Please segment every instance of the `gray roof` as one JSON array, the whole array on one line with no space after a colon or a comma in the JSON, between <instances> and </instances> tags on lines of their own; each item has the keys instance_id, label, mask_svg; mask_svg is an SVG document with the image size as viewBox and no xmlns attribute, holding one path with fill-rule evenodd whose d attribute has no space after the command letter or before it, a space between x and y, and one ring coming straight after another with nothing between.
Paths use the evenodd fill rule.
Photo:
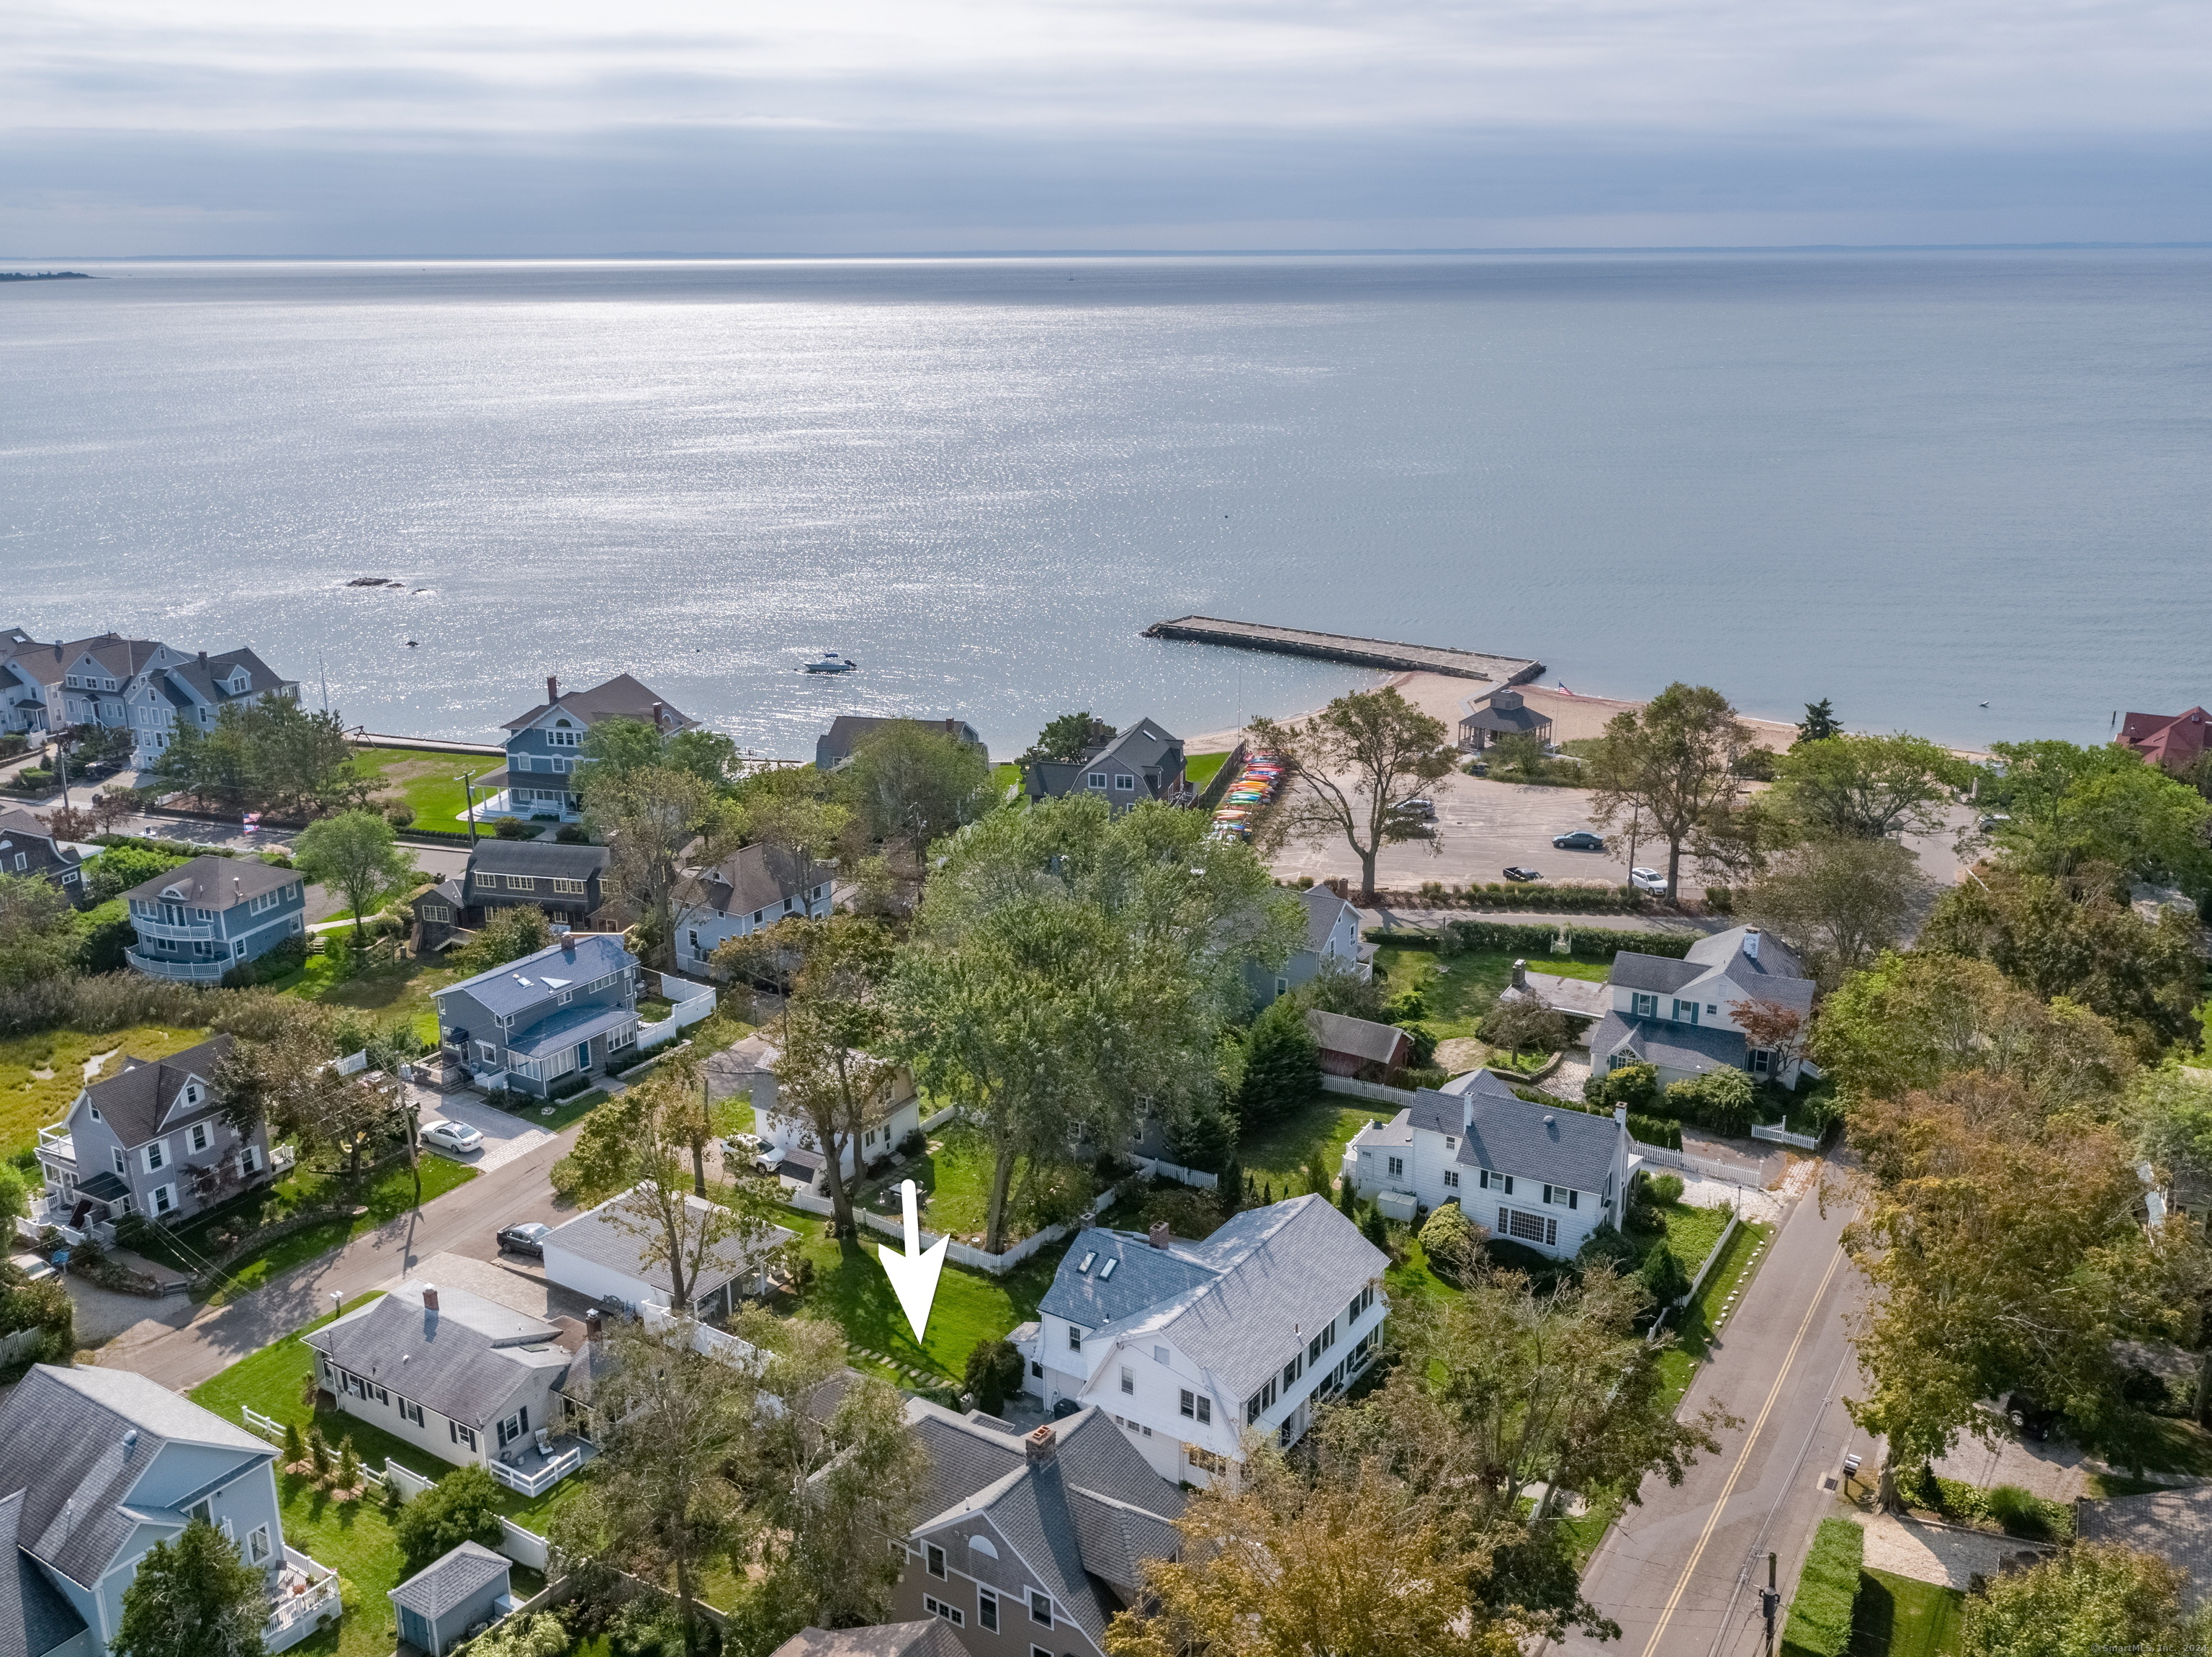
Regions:
<instances>
[{"instance_id":1,"label":"gray roof","mask_svg":"<svg viewBox=\"0 0 2212 1657\"><path fill-rule=\"evenodd\" d=\"M1594 1069L1602 1074L1605 1060L1616 1052L1627 1051L1636 1060L1666 1069L1698 1074L1723 1068L1743 1069L1749 1056L1747 1041L1739 1029L1677 1024L1657 1020L1629 1019L1611 1010L1590 1031L1589 1044Z\"/></svg>"},{"instance_id":2,"label":"gray roof","mask_svg":"<svg viewBox=\"0 0 2212 1657\"><path fill-rule=\"evenodd\" d=\"M869 736L887 727L910 723L922 729L951 736L963 743L981 750L985 745L981 734L968 722L951 717L931 719L891 716L884 716L845 715L836 716L828 732L817 739L817 769L830 771L849 758L854 748Z\"/></svg>"},{"instance_id":3,"label":"gray roof","mask_svg":"<svg viewBox=\"0 0 2212 1657\"><path fill-rule=\"evenodd\" d=\"M206 701L217 705L240 696L258 697L286 683L250 649L242 649L208 656L204 664L195 655L169 666L165 673L185 682ZM245 666L248 675L248 685L244 692L232 692L216 681L228 678L234 667ZM172 701L185 701L173 694ZM171 687L163 685L165 694Z\"/></svg>"},{"instance_id":4,"label":"gray roof","mask_svg":"<svg viewBox=\"0 0 2212 1657\"><path fill-rule=\"evenodd\" d=\"M638 1024L639 1019L634 1008L587 1004L557 1010L549 1017L507 1037L508 1050L532 1059L542 1058L564 1046L575 1045L599 1035Z\"/></svg>"},{"instance_id":5,"label":"gray roof","mask_svg":"<svg viewBox=\"0 0 2212 1657\"><path fill-rule=\"evenodd\" d=\"M511 1563L507 1557L471 1540L465 1541L387 1593L394 1604L434 1620L465 1602L492 1583L508 1584Z\"/></svg>"},{"instance_id":6,"label":"gray roof","mask_svg":"<svg viewBox=\"0 0 2212 1657\"><path fill-rule=\"evenodd\" d=\"M465 990L491 1014L513 1015L545 1001L550 990L576 987L635 966L638 959L629 952L617 934L570 935L563 942L448 986L447 991Z\"/></svg>"},{"instance_id":7,"label":"gray roof","mask_svg":"<svg viewBox=\"0 0 2212 1657\"><path fill-rule=\"evenodd\" d=\"M1180 746L1180 740L1148 716L1141 718L1099 750L1085 755L1083 763L1086 769L1124 767L1156 789L1160 780L1158 773L1167 753Z\"/></svg>"},{"instance_id":8,"label":"gray roof","mask_svg":"<svg viewBox=\"0 0 2212 1657\"><path fill-rule=\"evenodd\" d=\"M488 1424L538 1371L567 1368L572 1355L558 1343L564 1332L553 1325L459 1288L439 1288L437 1312L424 1307L422 1282L410 1282L304 1337L305 1343L343 1368L453 1419L479 1427Z\"/></svg>"},{"instance_id":9,"label":"gray roof","mask_svg":"<svg viewBox=\"0 0 2212 1657\"><path fill-rule=\"evenodd\" d=\"M18 1543L19 1523L25 1496L19 1490L0 1499L0 1558L12 1558L15 1568L11 1572L0 1563L0 1657L42 1657L82 1632L86 1626L83 1620Z\"/></svg>"},{"instance_id":10,"label":"gray roof","mask_svg":"<svg viewBox=\"0 0 2212 1657\"><path fill-rule=\"evenodd\" d=\"M1205 1372L1224 1408L1233 1408L1274 1370L1293 1325L1332 1319L1360 1289L1379 1278L1389 1260L1327 1198L1308 1195L1238 1214L1201 1242L1170 1239L1165 1248L1153 1249L1146 1237L1097 1228L1080 1232L1064 1257L1039 1309L1076 1323L1093 1336L1111 1339L1157 1337L1173 1344ZM1121 1262L1103 1286L1095 1280L1109 1258ZM1079 1269L1086 1253L1099 1256L1088 1273ZM1131 1277L1131 1293L1121 1290L1124 1273Z\"/></svg>"},{"instance_id":11,"label":"gray roof","mask_svg":"<svg viewBox=\"0 0 2212 1657\"><path fill-rule=\"evenodd\" d=\"M125 1056L123 1069L117 1075L93 1084L87 1091L91 1106L100 1111L103 1121L126 1148L143 1145L158 1135L167 1112L191 1077L211 1084L217 1067L230 1051L233 1038L221 1034L162 1060L145 1061ZM178 1126L214 1113L218 1105L212 1084L204 1096L204 1109L187 1112L177 1118Z\"/></svg>"},{"instance_id":12,"label":"gray roof","mask_svg":"<svg viewBox=\"0 0 2212 1657\"><path fill-rule=\"evenodd\" d=\"M783 850L757 842L735 852L712 868L696 874L685 885L680 899L684 905L707 908L725 915L741 915L780 907L787 898L794 898L831 880L836 866L823 862L807 867Z\"/></svg>"},{"instance_id":13,"label":"gray roof","mask_svg":"<svg viewBox=\"0 0 2212 1657\"><path fill-rule=\"evenodd\" d=\"M1609 982L1632 990L1698 1000L1717 1008L1725 1017L1732 1006L1753 997L1773 1001L1807 1014L1812 1009L1815 987L1792 952L1779 941L1753 928L1738 927L1698 940L1680 961L1624 951L1615 956ZM1755 957L1744 952L1746 941L1757 936L1759 953Z\"/></svg>"},{"instance_id":14,"label":"gray roof","mask_svg":"<svg viewBox=\"0 0 2212 1657\"><path fill-rule=\"evenodd\" d=\"M303 880L298 870L277 867L252 857L227 857L208 855L195 857L120 894L125 898L154 902L167 898L184 904L222 911Z\"/></svg>"},{"instance_id":15,"label":"gray roof","mask_svg":"<svg viewBox=\"0 0 2212 1657\"><path fill-rule=\"evenodd\" d=\"M10 838L19 838L43 841L53 854L64 862L79 862L79 856L64 843L58 841L51 830L27 811L14 808L0 809L0 835Z\"/></svg>"},{"instance_id":16,"label":"gray roof","mask_svg":"<svg viewBox=\"0 0 2212 1657\"><path fill-rule=\"evenodd\" d=\"M1706 968L1686 960L1624 950L1614 954L1608 979L1612 984L1649 993L1670 994L1705 975Z\"/></svg>"},{"instance_id":17,"label":"gray roof","mask_svg":"<svg viewBox=\"0 0 2212 1657\"><path fill-rule=\"evenodd\" d=\"M832 1630L808 1627L776 1648L770 1657L969 1657L969 1654L946 1622L936 1617L918 1621Z\"/></svg>"},{"instance_id":18,"label":"gray roof","mask_svg":"<svg viewBox=\"0 0 2212 1657\"><path fill-rule=\"evenodd\" d=\"M16 1541L47 1565L82 1586L94 1583L145 1520L182 1527L182 1515L161 1506L128 1506L140 1481L169 1443L192 1444L232 1453L238 1468L275 1459L274 1447L140 1374L119 1369L60 1368L33 1366L0 1410L0 1489L23 1493Z\"/></svg>"},{"instance_id":19,"label":"gray roof","mask_svg":"<svg viewBox=\"0 0 2212 1657\"><path fill-rule=\"evenodd\" d=\"M1595 1115L1566 1106L1528 1103L1488 1070L1454 1079L1452 1093L1422 1089L1409 1110L1411 1125L1460 1137L1455 1160L1463 1167L1484 1168L1579 1190L1602 1192L1613 1167L1621 1128L1610 1116Z\"/></svg>"},{"instance_id":20,"label":"gray roof","mask_svg":"<svg viewBox=\"0 0 2212 1657\"><path fill-rule=\"evenodd\" d=\"M1611 1006L1610 986L1605 982L1531 971L1525 973L1526 991L1541 1004L1568 1016L1593 1020L1602 1017ZM1522 993L1510 987L1501 992L1500 999L1510 998Z\"/></svg>"},{"instance_id":21,"label":"gray roof","mask_svg":"<svg viewBox=\"0 0 2212 1657\"><path fill-rule=\"evenodd\" d=\"M1308 915L1304 948L1318 952L1327 946L1345 910L1352 905L1329 887L1316 886L1297 895Z\"/></svg>"},{"instance_id":22,"label":"gray roof","mask_svg":"<svg viewBox=\"0 0 2212 1657\"><path fill-rule=\"evenodd\" d=\"M2082 1540L2115 1543L2160 1557L2186 1572L2190 1580L2181 1593L2185 1607L2192 1611L2212 1596L2212 1485L2199 1484L2172 1490L2075 1503L2079 1532Z\"/></svg>"},{"instance_id":23,"label":"gray roof","mask_svg":"<svg viewBox=\"0 0 2212 1657\"><path fill-rule=\"evenodd\" d=\"M1346 1054L1374 1063L1389 1063L1395 1060L1411 1039L1399 1027L1316 1009L1305 1014L1307 1026L1322 1051Z\"/></svg>"},{"instance_id":24,"label":"gray roof","mask_svg":"<svg viewBox=\"0 0 2212 1657\"><path fill-rule=\"evenodd\" d=\"M710 1100L718 1100L743 1093L749 1095L756 1076L764 1073L773 1076L781 1051L766 1037L756 1033L707 1057L702 1064Z\"/></svg>"},{"instance_id":25,"label":"gray roof","mask_svg":"<svg viewBox=\"0 0 2212 1657\"><path fill-rule=\"evenodd\" d=\"M985 1517L1097 1644L1118 1604L1097 1582L1133 1592L1141 1559L1175 1556L1182 1540L1172 1522L1183 1512L1183 1493L1152 1471L1107 1415L1092 1407L1051 1425L1053 1454L1041 1461L1030 1459L1025 1440L915 1398L908 1404L908 1417L931 1457L930 1482L921 1506L933 1515L915 1526L918 1535L973 1516Z\"/></svg>"},{"instance_id":26,"label":"gray roof","mask_svg":"<svg viewBox=\"0 0 2212 1657\"><path fill-rule=\"evenodd\" d=\"M1461 728L1504 734L1525 734L1550 728L1553 722L1548 716L1528 706L1520 691L1506 687L1498 691L1460 721Z\"/></svg>"},{"instance_id":27,"label":"gray roof","mask_svg":"<svg viewBox=\"0 0 2212 1657\"><path fill-rule=\"evenodd\" d=\"M675 731L695 727L700 722L681 713L664 698L628 673L621 673L590 689L561 692L556 703L542 703L502 728L514 732L532 725L556 706L580 719L587 728L605 719L620 717L651 723L656 703L662 708L662 730Z\"/></svg>"},{"instance_id":28,"label":"gray roof","mask_svg":"<svg viewBox=\"0 0 2212 1657\"><path fill-rule=\"evenodd\" d=\"M542 1240L544 1248L565 1250L580 1258L668 1295L673 1293L673 1279L665 1261L646 1262L647 1238L620 1222L618 1214L629 1218L632 1225L647 1224L644 1215L629 1205L635 1187L556 1227ZM781 1227L772 1227L769 1235L749 1250L735 1237L716 1245L702 1263L693 1288L695 1297L713 1294L724 1283L748 1272L750 1260L793 1239L797 1234ZM704 1209L705 1200L686 1193L686 1205Z\"/></svg>"},{"instance_id":29,"label":"gray roof","mask_svg":"<svg viewBox=\"0 0 2212 1657\"><path fill-rule=\"evenodd\" d=\"M610 854L605 847L526 840L507 841L481 839L467 857L467 873L472 876L483 873L580 880L587 880L605 870Z\"/></svg>"},{"instance_id":30,"label":"gray roof","mask_svg":"<svg viewBox=\"0 0 2212 1657\"><path fill-rule=\"evenodd\" d=\"M1705 966L1727 966L1736 977L1802 979L1806 975L1797 957L1777 935L1743 925L1703 937L1689 947L1686 959ZM1759 933L1759 955L1755 959L1744 953L1744 945L1753 933Z\"/></svg>"}]
</instances>

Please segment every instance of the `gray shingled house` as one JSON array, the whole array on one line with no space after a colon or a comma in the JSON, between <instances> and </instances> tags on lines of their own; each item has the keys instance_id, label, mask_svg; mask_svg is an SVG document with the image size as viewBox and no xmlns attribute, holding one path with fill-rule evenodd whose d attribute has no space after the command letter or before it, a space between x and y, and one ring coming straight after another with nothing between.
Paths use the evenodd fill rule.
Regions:
<instances>
[{"instance_id":1,"label":"gray shingled house","mask_svg":"<svg viewBox=\"0 0 2212 1657\"><path fill-rule=\"evenodd\" d=\"M1144 718L1106 743L1089 750L1076 761L1031 760L1024 764L1024 782L1031 801L1086 792L1106 801L1116 813L1149 799L1184 805L1195 800L1197 790L1186 780L1184 744L1149 717Z\"/></svg>"},{"instance_id":2,"label":"gray shingled house","mask_svg":"<svg viewBox=\"0 0 2212 1657\"><path fill-rule=\"evenodd\" d=\"M538 908L554 925L580 926L599 910L604 901L603 880L610 853L604 846L485 839L471 849L465 871L420 892L412 903L423 949L436 949L456 929L480 927L499 910L526 906Z\"/></svg>"},{"instance_id":3,"label":"gray shingled house","mask_svg":"<svg viewBox=\"0 0 2212 1657\"><path fill-rule=\"evenodd\" d=\"M1161 1224L1141 1234L1093 1227L1079 1233L1064 1255L1030 1331L1017 1343L1029 1365L1025 1386L1051 1409L1064 1400L1103 1409L1158 1475L1179 1483L1206 1483L1242 1457L1245 1429L1273 1433L1285 1448L1306 1432L1315 1404L1337 1393L1364 1369L1378 1346L1387 1307L1380 1288L1388 1258L1325 1198L1310 1194L1237 1215L1201 1242L1176 1239Z\"/></svg>"},{"instance_id":4,"label":"gray shingled house","mask_svg":"<svg viewBox=\"0 0 2212 1657\"><path fill-rule=\"evenodd\" d=\"M130 966L149 976L207 984L218 983L230 968L261 957L288 939L304 935L304 879L297 871L252 858L210 855L198 856L123 892L138 941L125 953Z\"/></svg>"},{"instance_id":5,"label":"gray shingled house","mask_svg":"<svg viewBox=\"0 0 2212 1657\"><path fill-rule=\"evenodd\" d=\"M1638 1061L1655 1065L1662 1086L1719 1069L1734 1069L1792 1087L1811 1067L1800 1059L1778 1068L1774 1052L1750 1045L1734 1017L1739 1008L1753 1001L1774 1002L1810 1020L1816 987L1788 947L1754 927L1740 927L1699 939L1681 959L1623 950L1615 955L1608 978L1612 1006L1589 1033L1592 1069L1600 1073Z\"/></svg>"},{"instance_id":6,"label":"gray shingled house","mask_svg":"<svg viewBox=\"0 0 2212 1657\"><path fill-rule=\"evenodd\" d=\"M396 1610L399 1639L431 1657L441 1657L460 1642L513 1609L509 1559L471 1540L465 1541L387 1593Z\"/></svg>"},{"instance_id":7,"label":"gray shingled house","mask_svg":"<svg viewBox=\"0 0 2212 1657\"><path fill-rule=\"evenodd\" d=\"M635 1009L637 961L617 935L571 935L543 951L454 984L435 993L441 1050L467 1067L480 1084L541 1097L569 1080L620 1067L635 1054L639 1021Z\"/></svg>"},{"instance_id":8,"label":"gray shingled house","mask_svg":"<svg viewBox=\"0 0 2212 1657\"><path fill-rule=\"evenodd\" d=\"M704 975L714 973L710 957L722 943L793 917L820 918L831 913L835 865L825 862L807 864L782 850L757 842L732 854L717 865L690 874L676 892L674 918L678 970Z\"/></svg>"},{"instance_id":9,"label":"gray shingled house","mask_svg":"<svg viewBox=\"0 0 2212 1657\"><path fill-rule=\"evenodd\" d=\"M42 1129L36 1153L46 1176L46 1217L76 1229L134 1213L169 1222L179 1221L270 1177L272 1161L265 1124L244 1136L223 1118L213 1078L233 1039L225 1034L159 1061L125 1057L119 1074L84 1088L58 1129Z\"/></svg>"},{"instance_id":10,"label":"gray shingled house","mask_svg":"<svg viewBox=\"0 0 2212 1657\"><path fill-rule=\"evenodd\" d=\"M969 1650L952 1631L948 1619L933 1617L925 1620L830 1630L810 1627L792 1637L771 1653L771 1657L970 1657Z\"/></svg>"},{"instance_id":11,"label":"gray shingled house","mask_svg":"<svg viewBox=\"0 0 2212 1657\"><path fill-rule=\"evenodd\" d=\"M635 720L670 735L700 724L626 673L586 690L562 692L555 676L546 679L547 700L505 725L507 762L503 771L481 779L480 785L494 789L492 797L477 806L477 817L547 818L570 822L580 815L583 803L572 782L585 734L592 727L612 717Z\"/></svg>"},{"instance_id":12,"label":"gray shingled house","mask_svg":"<svg viewBox=\"0 0 2212 1657\"><path fill-rule=\"evenodd\" d=\"M957 718L927 719L847 715L836 716L829 731L817 738L815 765L817 771L826 774L847 764L858 745L877 732L891 726L910 724L925 730L940 733L988 756L983 739L972 725Z\"/></svg>"},{"instance_id":13,"label":"gray shingled house","mask_svg":"<svg viewBox=\"0 0 2212 1657\"><path fill-rule=\"evenodd\" d=\"M0 872L20 877L41 877L58 887L75 906L82 907L86 900L81 856L71 845L60 841L31 813L17 809L0 809Z\"/></svg>"},{"instance_id":14,"label":"gray shingled house","mask_svg":"<svg viewBox=\"0 0 2212 1657\"><path fill-rule=\"evenodd\" d=\"M44 1581L44 1592L15 1572L21 1618L50 1639L75 1618L85 1653L104 1652L117 1637L124 1596L142 1556L155 1541L173 1541L196 1517L229 1535L245 1562L264 1570L271 1599L264 1647L280 1652L341 1614L337 1581L333 1573L286 1544L273 1470L275 1447L137 1373L111 1368L67 1368L40 1365L29 1371L0 1410L0 1486L14 1511L14 1547Z\"/></svg>"},{"instance_id":15,"label":"gray shingled house","mask_svg":"<svg viewBox=\"0 0 2212 1657\"><path fill-rule=\"evenodd\" d=\"M1116 1421L1103 1410L1085 1410L1025 1435L980 1410L964 1416L916 1398L907 1404L907 1418L929 1454L930 1476L906 1544L907 1563L892 1602L898 1617L944 1622L975 1657L1003 1652L1012 1657L1039 1650L1061 1657L1103 1657L1103 1633L1115 1613L1142 1595L1139 1566L1147 1558L1176 1556L1182 1540L1173 1522L1184 1509L1182 1492L1149 1466Z\"/></svg>"}]
</instances>

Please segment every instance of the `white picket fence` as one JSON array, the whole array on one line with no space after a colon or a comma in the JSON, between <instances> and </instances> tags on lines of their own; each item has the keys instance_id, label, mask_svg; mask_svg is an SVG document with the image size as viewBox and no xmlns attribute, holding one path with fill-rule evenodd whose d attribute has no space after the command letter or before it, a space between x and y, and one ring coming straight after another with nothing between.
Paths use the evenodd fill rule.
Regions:
<instances>
[{"instance_id":1,"label":"white picket fence","mask_svg":"<svg viewBox=\"0 0 2212 1657\"><path fill-rule=\"evenodd\" d=\"M1139 1170L1149 1176L1162 1178L1205 1190L1216 1190L1218 1185L1218 1175L1161 1161L1135 1155L1133 1160Z\"/></svg>"},{"instance_id":2,"label":"white picket fence","mask_svg":"<svg viewBox=\"0 0 2212 1657\"><path fill-rule=\"evenodd\" d=\"M1416 1101L1417 1094L1413 1092L1358 1081L1352 1078L1325 1075L1322 1079L1322 1087L1324 1091L1402 1106L1409 1106Z\"/></svg>"},{"instance_id":3,"label":"white picket fence","mask_svg":"<svg viewBox=\"0 0 2212 1657\"><path fill-rule=\"evenodd\" d=\"M42 1328L32 1326L0 1337L0 1367L11 1365L26 1354L36 1349L46 1333Z\"/></svg>"},{"instance_id":4,"label":"white picket fence","mask_svg":"<svg viewBox=\"0 0 2212 1657\"><path fill-rule=\"evenodd\" d=\"M1780 1143L1807 1150L1818 1150L1820 1142L1817 1137L1790 1132L1780 1127L1761 1124L1752 1126L1751 1134L1754 1139Z\"/></svg>"}]
</instances>

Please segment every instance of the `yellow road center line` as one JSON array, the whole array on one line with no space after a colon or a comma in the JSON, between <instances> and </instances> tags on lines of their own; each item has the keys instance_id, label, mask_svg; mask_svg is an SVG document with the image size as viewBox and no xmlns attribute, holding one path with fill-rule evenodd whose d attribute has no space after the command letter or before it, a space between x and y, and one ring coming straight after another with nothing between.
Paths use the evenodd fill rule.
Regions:
<instances>
[{"instance_id":1,"label":"yellow road center line","mask_svg":"<svg viewBox=\"0 0 2212 1657\"><path fill-rule=\"evenodd\" d=\"M1641 1657L1656 1657L1662 1640L1709 1543L1747 1461L1751 1451L1790 1374L1830 1282L1844 1256L1838 1248L1817 1287L1775 1380L1753 1425L1744 1439L1736 1460L1698 1539L1669 1598Z\"/></svg>"}]
</instances>

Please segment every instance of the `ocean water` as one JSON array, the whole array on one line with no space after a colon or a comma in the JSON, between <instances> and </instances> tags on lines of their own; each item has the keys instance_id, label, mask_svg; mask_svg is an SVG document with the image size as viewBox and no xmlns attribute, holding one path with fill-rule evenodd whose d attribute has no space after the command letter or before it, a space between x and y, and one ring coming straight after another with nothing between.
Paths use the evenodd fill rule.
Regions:
<instances>
[{"instance_id":1,"label":"ocean water","mask_svg":"<svg viewBox=\"0 0 2212 1657\"><path fill-rule=\"evenodd\" d=\"M2177 710L2212 696L2212 253L2148 251L969 261L107 264L96 281L0 286L0 623L70 637L110 627L214 649L246 643L369 729L489 740L556 674L574 686L626 669L759 752L800 756L837 711L963 716L1010 755L1052 714L1079 707L1194 734L1309 707L1371 674L1138 636L1153 620L1193 612L1534 657L1578 692L1642 696L1679 677L1719 685L1747 713L1786 717L1825 696L1853 726L1911 728L1958 745L2044 734L2101 740L2116 709ZM825 647L862 664L842 680L796 672ZM348 588L356 576L398 577L406 591Z\"/></svg>"}]
</instances>

